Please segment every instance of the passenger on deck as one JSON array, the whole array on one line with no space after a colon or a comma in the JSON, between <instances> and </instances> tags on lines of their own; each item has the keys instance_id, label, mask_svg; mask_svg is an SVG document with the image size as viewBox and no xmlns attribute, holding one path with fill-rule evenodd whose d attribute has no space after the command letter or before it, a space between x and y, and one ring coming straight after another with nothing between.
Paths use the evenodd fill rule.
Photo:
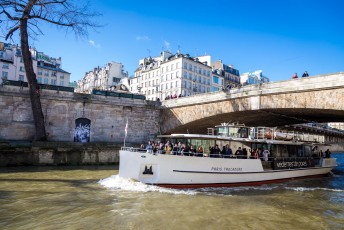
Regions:
<instances>
[{"instance_id":1,"label":"passenger on deck","mask_svg":"<svg viewBox=\"0 0 344 230\"><path fill-rule=\"evenodd\" d=\"M220 156L221 151L218 145L217 144L213 147L212 154L211 152L210 157L219 158Z\"/></svg>"},{"instance_id":2,"label":"passenger on deck","mask_svg":"<svg viewBox=\"0 0 344 230\"><path fill-rule=\"evenodd\" d=\"M263 152L263 159L264 161L268 161L268 160L270 153L268 149L265 149Z\"/></svg>"},{"instance_id":3,"label":"passenger on deck","mask_svg":"<svg viewBox=\"0 0 344 230\"><path fill-rule=\"evenodd\" d=\"M328 148L325 152L325 154L326 158L330 158L331 157L331 153Z\"/></svg>"},{"instance_id":4,"label":"passenger on deck","mask_svg":"<svg viewBox=\"0 0 344 230\"><path fill-rule=\"evenodd\" d=\"M158 144L156 143L152 143L152 151L154 154L157 153L158 149Z\"/></svg>"},{"instance_id":5,"label":"passenger on deck","mask_svg":"<svg viewBox=\"0 0 344 230\"><path fill-rule=\"evenodd\" d=\"M190 151L189 151L191 156L195 156L196 152L196 149L192 146L194 145L190 145Z\"/></svg>"},{"instance_id":6,"label":"passenger on deck","mask_svg":"<svg viewBox=\"0 0 344 230\"><path fill-rule=\"evenodd\" d=\"M229 148L229 144L226 144L226 146L224 146L224 151L223 149L222 153L224 157L225 158L229 158L233 156L233 153L230 147Z\"/></svg>"},{"instance_id":7,"label":"passenger on deck","mask_svg":"<svg viewBox=\"0 0 344 230\"><path fill-rule=\"evenodd\" d=\"M182 150L181 151L182 155L186 156L190 156L190 151L189 153L190 149L189 146L185 144L182 144Z\"/></svg>"},{"instance_id":8,"label":"passenger on deck","mask_svg":"<svg viewBox=\"0 0 344 230\"><path fill-rule=\"evenodd\" d=\"M164 143L161 142L159 145L159 146L158 150L159 154L165 154L165 148Z\"/></svg>"},{"instance_id":9,"label":"passenger on deck","mask_svg":"<svg viewBox=\"0 0 344 230\"><path fill-rule=\"evenodd\" d=\"M312 157L319 157L319 153L318 146L315 146L312 150L313 154L312 152Z\"/></svg>"},{"instance_id":10,"label":"passenger on deck","mask_svg":"<svg viewBox=\"0 0 344 230\"><path fill-rule=\"evenodd\" d=\"M172 147L169 141L167 141L167 143L165 145L165 153L167 154L171 154L172 148Z\"/></svg>"},{"instance_id":11,"label":"passenger on deck","mask_svg":"<svg viewBox=\"0 0 344 230\"><path fill-rule=\"evenodd\" d=\"M178 154L179 156L178 151L179 153L179 148L177 143L175 143L173 149L172 148L172 153L173 155L177 155Z\"/></svg>"},{"instance_id":12,"label":"passenger on deck","mask_svg":"<svg viewBox=\"0 0 344 230\"><path fill-rule=\"evenodd\" d=\"M145 150L146 148L147 152L150 152L151 153L153 149L152 142L150 141L148 141L148 145L147 143Z\"/></svg>"},{"instance_id":13,"label":"passenger on deck","mask_svg":"<svg viewBox=\"0 0 344 230\"><path fill-rule=\"evenodd\" d=\"M258 150L256 149L252 151L251 154L251 159L258 159L259 157Z\"/></svg>"},{"instance_id":14,"label":"passenger on deck","mask_svg":"<svg viewBox=\"0 0 344 230\"><path fill-rule=\"evenodd\" d=\"M247 159L248 155L247 149L245 148L243 148L243 152L242 153L243 157L241 158L246 159Z\"/></svg>"},{"instance_id":15,"label":"passenger on deck","mask_svg":"<svg viewBox=\"0 0 344 230\"><path fill-rule=\"evenodd\" d=\"M238 147L238 148L235 153L234 155L238 158L240 158L238 159L242 158L243 152L241 148L242 147Z\"/></svg>"},{"instance_id":16,"label":"passenger on deck","mask_svg":"<svg viewBox=\"0 0 344 230\"><path fill-rule=\"evenodd\" d=\"M198 157L202 157L203 155L203 151L204 153L202 146L199 146L197 150L197 155Z\"/></svg>"},{"instance_id":17,"label":"passenger on deck","mask_svg":"<svg viewBox=\"0 0 344 230\"><path fill-rule=\"evenodd\" d=\"M257 150L257 154L258 158L262 158L263 157L262 150L263 149L259 148Z\"/></svg>"}]
</instances>

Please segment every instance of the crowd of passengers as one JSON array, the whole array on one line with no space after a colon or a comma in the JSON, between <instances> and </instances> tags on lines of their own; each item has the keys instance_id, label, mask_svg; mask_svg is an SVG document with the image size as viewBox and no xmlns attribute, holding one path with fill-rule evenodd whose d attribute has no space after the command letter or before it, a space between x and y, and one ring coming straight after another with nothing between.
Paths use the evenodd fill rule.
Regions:
<instances>
[{"instance_id":1,"label":"crowd of passengers","mask_svg":"<svg viewBox=\"0 0 344 230\"><path fill-rule=\"evenodd\" d=\"M198 146L190 145L183 143L179 142L174 144L169 141L165 142L167 143L150 141L145 145L141 143L140 150L143 151L151 152L155 154L169 154L174 155L193 156L204 157L204 150L202 146ZM268 161L270 154L269 150L263 150L259 148L255 150L249 151L245 148L239 147L234 153L228 144L223 146L221 150L217 144L209 148L209 157L218 158L231 158L248 159L246 158L256 159L260 158L265 161Z\"/></svg>"}]
</instances>

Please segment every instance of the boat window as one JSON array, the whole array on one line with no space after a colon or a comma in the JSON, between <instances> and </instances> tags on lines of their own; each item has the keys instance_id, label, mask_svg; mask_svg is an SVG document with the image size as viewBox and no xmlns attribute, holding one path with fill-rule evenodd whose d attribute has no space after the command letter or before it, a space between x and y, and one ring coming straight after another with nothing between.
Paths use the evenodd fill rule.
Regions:
<instances>
[{"instance_id":1,"label":"boat window","mask_svg":"<svg viewBox=\"0 0 344 230\"><path fill-rule=\"evenodd\" d=\"M217 127L216 130L217 130L217 134L221 136L225 136L237 138L246 138L248 137L249 129L246 127Z\"/></svg>"}]
</instances>

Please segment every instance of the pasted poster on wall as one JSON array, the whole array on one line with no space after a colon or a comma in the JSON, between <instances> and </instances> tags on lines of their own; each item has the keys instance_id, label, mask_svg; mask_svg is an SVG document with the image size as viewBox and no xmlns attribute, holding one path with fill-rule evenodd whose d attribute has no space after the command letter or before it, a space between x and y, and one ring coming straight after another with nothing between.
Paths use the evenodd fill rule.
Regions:
<instances>
[{"instance_id":1,"label":"pasted poster on wall","mask_svg":"<svg viewBox=\"0 0 344 230\"><path fill-rule=\"evenodd\" d=\"M74 142L81 142L83 143L90 142L90 128L91 122L89 119L85 118L79 118L75 120L75 127L74 138Z\"/></svg>"}]
</instances>

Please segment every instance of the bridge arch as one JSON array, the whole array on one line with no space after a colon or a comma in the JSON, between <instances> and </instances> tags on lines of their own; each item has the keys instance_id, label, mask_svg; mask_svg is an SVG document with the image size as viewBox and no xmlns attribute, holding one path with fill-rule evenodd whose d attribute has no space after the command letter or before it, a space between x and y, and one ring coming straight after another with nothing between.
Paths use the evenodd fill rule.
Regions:
<instances>
[{"instance_id":1,"label":"bridge arch","mask_svg":"<svg viewBox=\"0 0 344 230\"><path fill-rule=\"evenodd\" d=\"M191 133L205 133L207 129L223 122L237 122L244 123L248 126L275 126L313 122L344 122L344 72L335 74L318 76L301 79L258 85L249 86L227 92L220 92L204 94L188 97L165 101L163 103L162 114L160 124L162 133L184 133L188 131Z\"/></svg>"}]
</instances>

